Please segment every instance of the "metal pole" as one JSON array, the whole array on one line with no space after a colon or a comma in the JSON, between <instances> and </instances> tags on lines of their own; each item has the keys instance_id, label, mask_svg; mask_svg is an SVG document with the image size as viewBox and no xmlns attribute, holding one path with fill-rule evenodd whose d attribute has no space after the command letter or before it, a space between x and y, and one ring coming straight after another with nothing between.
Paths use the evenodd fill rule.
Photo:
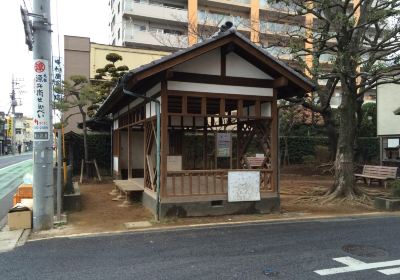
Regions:
<instances>
[{"instance_id":1,"label":"metal pole","mask_svg":"<svg viewBox=\"0 0 400 280\"><path fill-rule=\"evenodd\" d=\"M58 153L57 160L57 221L60 222L61 220L61 207L62 181L62 133L62 129L58 129L57 132L57 155Z\"/></svg>"},{"instance_id":2,"label":"metal pole","mask_svg":"<svg viewBox=\"0 0 400 280\"><path fill-rule=\"evenodd\" d=\"M51 25L50 0L33 0L33 32L33 58L35 62L35 77L41 72L41 77L47 76L47 81L41 85L46 85L40 92L44 95L42 100L34 99L34 105L33 112L35 120L46 118L47 123L43 126L34 126L33 159L34 159L33 168L33 229L37 231L49 229L53 228L54 210L53 167L52 115L51 114L52 94L51 75L50 71L51 67ZM36 85L39 81L35 78L35 88L34 98L38 98L39 90ZM39 107L35 102L41 102L40 105L45 109L43 115L38 112Z\"/></svg>"}]
</instances>

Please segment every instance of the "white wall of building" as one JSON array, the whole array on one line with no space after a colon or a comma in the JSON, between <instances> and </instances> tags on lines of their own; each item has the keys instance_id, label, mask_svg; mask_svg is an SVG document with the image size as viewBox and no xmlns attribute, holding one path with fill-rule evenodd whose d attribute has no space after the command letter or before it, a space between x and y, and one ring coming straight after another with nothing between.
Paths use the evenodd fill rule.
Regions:
<instances>
[{"instance_id":1,"label":"white wall of building","mask_svg":"<svg viewBox=\"0 0 400 280\"><path fill-rule=\"evenodd\" d=\"M400 115L394 115L394 110L400 107L400 85L392 84L386 84L378 86L377 93L377 133L379 136L390 135L400 135Z\"/></svg>"}]
</instances>

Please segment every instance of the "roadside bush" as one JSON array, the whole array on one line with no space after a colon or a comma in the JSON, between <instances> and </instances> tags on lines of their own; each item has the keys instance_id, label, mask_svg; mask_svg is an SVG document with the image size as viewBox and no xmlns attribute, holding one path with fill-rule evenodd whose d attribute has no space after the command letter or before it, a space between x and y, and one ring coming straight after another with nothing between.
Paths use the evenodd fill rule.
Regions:
<instances>
[{"instance_id":1,"label":"roadside bush","mask_svg":"<svg viewBox=\"0 0 400 280\"><path fill-rule=\"evenodd\" d=\"M379 138L375 137L360 137L357 139L357 143L356 156L357 161L362 162L374 163L378 161L379 159Z\"/></svg>"},{"instance_id":2,"label":"roadside bush","mask_svg":"<svg viewBox=\"0 0 400 280\"><path fill-rule=\"evenodd\" d=\"M311 155L306 155L302 157L302 160L304 164L311 165L315 164L316 160L315 156Z\"/></svg>"},{"instance_id":3,"label":"roadside bush","mask_svg":"<svg viewBox=\"0 0 400 280\"><path fill-rule=\"evenodd\" d=\"M393 196L396 197L400 197L400 180L393 180L395 181L390 181L388 184L391 189L392 193Z\"/></svg>"},{"instance_id":4,"label":"roadside bush","mask_svg":"<svg viewBox=\"0 0 400 280\"><path fill-rule=\"evenodd\" d=\"M325 163L330 161L331 157L331 153L328 146L316 145L314 149L315 151L315 156L316 162L321 163Z\"/></svg>"}]
</instances>

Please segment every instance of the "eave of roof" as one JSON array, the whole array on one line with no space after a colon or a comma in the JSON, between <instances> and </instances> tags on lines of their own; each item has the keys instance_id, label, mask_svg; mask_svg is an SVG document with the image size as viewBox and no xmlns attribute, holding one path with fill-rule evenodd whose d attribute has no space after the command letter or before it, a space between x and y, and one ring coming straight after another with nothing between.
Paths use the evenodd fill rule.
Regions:
<instances>
[{"instance_id":1,"label":"eave of roof","mask_svg":"<svg viewBox=\"0 0 400 280\"><path fill-rule=\"evenodd\" d=\"M165 64L179 57L194 51L214 42L230 37L234 38L238 38L246 43L246 45L250 46L259 52L278 67L284 71L286 71L290 74L302 84L305 91L311 91L316 87L310 80L287 65L270 54L265 50L255 44L234 29L231 29L227 31L203 41L185 49L180 50L171 54L129 71L128 75L133 78L163 64ZM123 98L122 85L120 81L99 109L96 116L103 116L109 113L110 109ZM135 85L136 81L131 84L132 88Z\"/></svg>"}]
</instances>

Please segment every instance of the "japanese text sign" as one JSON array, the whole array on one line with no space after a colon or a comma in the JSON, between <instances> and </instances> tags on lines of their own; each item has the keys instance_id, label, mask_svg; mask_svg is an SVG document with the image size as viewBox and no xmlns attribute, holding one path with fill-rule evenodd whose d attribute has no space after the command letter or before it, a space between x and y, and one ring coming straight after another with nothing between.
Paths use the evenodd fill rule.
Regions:
<instances>
[{"instance_id":1,"label":"japanese text sign","mask_svg":"<svg viewBox=\"0 0 400 280\"><path fill-rule=\"evenodd\" d=\"M48 60L38 59L34 61L34 83L33 106L33 129L34 141L45 141L49 140L51 128L50 117L51 112L50 108L49 93L49 83L50 85L49 76L49 69Z\"/></svg>"}]
</instances>

